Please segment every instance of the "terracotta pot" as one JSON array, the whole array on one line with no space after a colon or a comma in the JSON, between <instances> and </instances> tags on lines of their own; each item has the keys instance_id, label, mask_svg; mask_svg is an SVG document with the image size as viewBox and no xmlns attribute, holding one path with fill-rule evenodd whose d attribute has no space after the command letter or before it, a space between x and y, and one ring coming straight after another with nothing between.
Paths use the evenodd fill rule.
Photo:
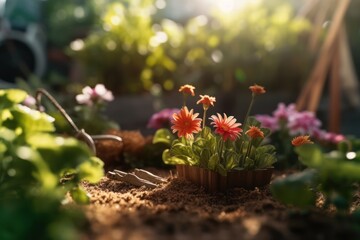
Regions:
<instances>
[{"instance_id":1,"label":"terracotta pot","mask_svg":"<svg viewBox=\"0 0 360 240\"><path fill-rule=\"evenodd\" d=\"M203 187L209 191L212 192L224 191L228 189L234 188L238 188L253 189L256 187L261 187L269 184L270 182L273 170L273 167L268 168L264 169L248 170L238 170L228 171L227 176L223 176L216 172L195 166L183 165L177 165L178 178L186 180L196 184Z\"/></svg>"}]
</instances>

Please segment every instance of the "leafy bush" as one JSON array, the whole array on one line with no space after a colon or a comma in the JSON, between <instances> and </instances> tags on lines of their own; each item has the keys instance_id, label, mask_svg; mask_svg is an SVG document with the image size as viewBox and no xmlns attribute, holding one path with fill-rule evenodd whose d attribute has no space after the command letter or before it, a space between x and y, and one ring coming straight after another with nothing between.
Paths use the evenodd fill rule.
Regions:
<instances>
[{"instance_id":1,"label":"leafy bush","mask_svg":"<svg viewBox=\"0 0 360 240\"><path fill-rule=\"evenodd\" d=\"M274 180L271 186L271 192L275 197L284 203L306 208L315 206L319 192L325 197L324 208L332 204L339 210L349 212L354 194L357 190L360 179L360 155L359 140L355 139L347 142L346 141L339 143L339 150L326 153L317 145L305 145L296 147L295 151L299 156L299 161L309 168L300 173L293 174L286 177Z\"/></svg>"},{"instance_id":2,"label":"leafy bush","mask_svg":"<svg viewBox=\"0 0 360 240\"><path fill-rule=\"evenodd\" d=\"M46 114L29 108L20 104L27 97L27 93L21 90L11 89L9 90L0 90L0 227L0 239L7 239L68 239L74 237L77 218L73 218L70 210L62 207L62 203L67 199L66 195L68 191L73 200L78 203L88 203L89 199L87 195L79 185L80 181L98 182L103 175L102 161L94 156L86 145L73 138L65 138L54 134L53 118Z\"/></svg>"}]
</instances>

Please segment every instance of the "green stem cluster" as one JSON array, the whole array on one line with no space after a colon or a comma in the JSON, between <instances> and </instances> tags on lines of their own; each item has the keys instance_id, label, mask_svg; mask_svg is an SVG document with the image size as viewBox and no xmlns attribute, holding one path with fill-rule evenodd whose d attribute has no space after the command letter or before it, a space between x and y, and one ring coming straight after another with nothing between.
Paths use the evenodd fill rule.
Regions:
<instances>
[{"instance_id":1,"label":"green stem cluster","mask_svg":"<svg viewBox=\"0 0 360 240\"><path fill-rule=\"evenodd\" d=\"M244 159L246 159L249 155L251 151L252 145L252 140L250 140L249 144L248 144L246 153Z\"/></svg>"}]
</instances>

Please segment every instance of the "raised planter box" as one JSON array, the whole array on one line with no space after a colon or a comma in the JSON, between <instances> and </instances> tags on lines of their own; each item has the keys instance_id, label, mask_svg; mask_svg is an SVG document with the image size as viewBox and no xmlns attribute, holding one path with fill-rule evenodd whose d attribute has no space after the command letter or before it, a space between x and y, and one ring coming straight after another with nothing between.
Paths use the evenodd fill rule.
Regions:
<instances>
[{"instance_id":1,"label":"raised planter box","mask_svg":"<svg viewBox=\"0 0 360 240\"><path fill-rule=\"evenodd\" d=\"M228 189L235 188L253 189L256 187L260 187L265 186L269 184L272 176L273 168L250 170L236 170L228 172L227 176L223 176L216 172L195 166L183 165L178 165L176 166L178 178L186 180L196 184L203 187L208 191L213 192L224 191Z\"/></svg>"}]
</instances>

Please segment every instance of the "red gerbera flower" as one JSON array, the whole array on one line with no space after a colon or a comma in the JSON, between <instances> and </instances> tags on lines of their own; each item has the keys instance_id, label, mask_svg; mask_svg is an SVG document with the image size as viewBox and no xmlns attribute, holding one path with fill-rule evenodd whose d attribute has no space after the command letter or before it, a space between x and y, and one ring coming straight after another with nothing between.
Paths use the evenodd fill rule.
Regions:
<instances>
[{"instance_id":1,"label":"red gerbera flower","mask_svg":"<svg viewBox=\"0 0 360 240\"><path fill-rule=\"evenodd\" d=\"M254 85L249 87L250 91L251 90L253 94L257 95L264 94L266 92L265 88L259 85L255 84Z\"/></svg>"},{"instance_id":2,"label":"red gerbera flower","mask_svg":"<svg viewBox=\"0 0 360 240\"><path fill-rule=\"evenodd\" d=\"M301 136L296 137L291 141L293 142L291 142L293 146L300 146L306 144L313 144L313 143L309 138L311 137L308 135L303 135Z\"/></svg>"},{"instance_id":3,"label":"red gerbera flower","mask_svg":"<svg viewBox=\"0 0 360 240\"><path fill-rule=\"evenodd\" d=\"M198 113L193 113L193 109L189 111L187 107L185 105L179 112L172 115L173 119L172 121L173 125L171 128L173 131L173 133L177 132L178 137L192 138L194 133L201 131L201 127L200 126L201 122L201 118L196 118L198 115Z\"/></svg>"},{"instance_id":4,"label":"red gerbera flower","mask_svg":"<svg viewBox=\"0 0 360 240\"><path fill-rule=\"evenodd\" d=\"M185 94L188 94L194 96L195 94L194 89L195 91L195 87L191 85L187 84L182 86L181 86L179 90L179 92L181 92Z\"/></svg>"},{"instance_id":5,"label":"red gerbera flower","mask_svg":"<svg viewBox=\"0 0 360 240\"><path fill-rule=\"evenodd\" d=\"M200 97L201 99L197 101L197 105L198 104L202 103L205 110L207 110L210 106L214 106L214 102L216 102L216 101L215 97L211 97L207 95L200 95Z\"/></svg>"},{"instance_id":6,"label":"red gerbera flower","mask_svg":"<svg viewBox=\"0 0 360 240\"><path fill-rule=\"evenodd\" d=\"M250 125L249 130L247 130L245 134L249 136L253 139L258 137L263 138L264 138L264 133L260 130L261 129L255 126L251 126Z\"/></svg>"},{"instance_id":7,"label":"red gerbera flower","mask_svg":"<svg viewBox=\"0 0 360 240\"><path fill-rule=\"evenodd\" d=\"M242 129L238 127L241 126L241 123L236 123L236 119L232 116L227 117L225 113L223 118L218 112L217 116L213 115L209 118L214 121L211 124L215 126L216 130L214 132L222 136L222 137L225 142L228 138L233 141L237 138L242 130Z\"/></svg>"}]
</instances>

